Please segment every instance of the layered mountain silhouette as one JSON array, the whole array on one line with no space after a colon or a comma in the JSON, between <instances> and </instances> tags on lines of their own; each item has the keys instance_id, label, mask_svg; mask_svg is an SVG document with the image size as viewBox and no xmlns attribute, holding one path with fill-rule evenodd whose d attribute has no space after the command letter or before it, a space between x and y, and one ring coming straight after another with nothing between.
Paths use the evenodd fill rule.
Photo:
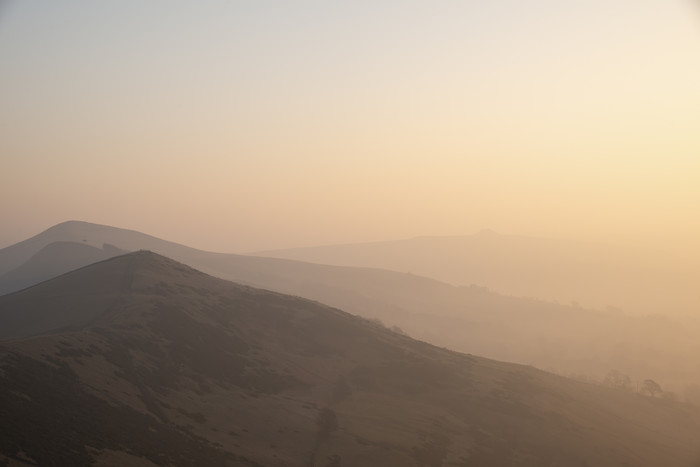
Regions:
<instances>
[{"instance_id":1,"label":"layered mountain silhouette","mask_svg":"<svg viewBox=\"0 0 700 467\"><path fill-rule=\"evenodd\" d=\"M0 421L0 460L13 465L141 465L322 466L512 466L581 465L690 466L699 459L700 413L692 406L574 381L528 367L460 354L411 339L369 321L311 301L220 280L152 252L141 251L108 259L0 298Z\"/></svg>"},{"instance_id":2,"label":"layered mountain silhouette","mask_svg":"<svg viewBox=\"0 0 700 467\"><path fill-rule=\"evenodd\" d=\"M541 238L500 234L489 229L473 235L438 237L419 237L405 240L324 246L257 252L256 255L343 266L380 268L398 271L408 271L456 285L481 285L511 295L561 301L565 303L577 302L589 308L605 309L609 307L621 308L628 312L637 314L660 313L695 313L700 303L696 285L700 277L694 262L648 249L592 242Z\"/></svg>"},{"instance_id":3,"label":"layered mountain silhouette","mask_svg":"<svg viewBox=\"0 0 700 467\"><path fill-rule=\"evenodd\" d=\"M105 243L101 248L80 243L65 241L57 241L48 244L42 248L21 265L0 275L0 295L24 288L57 276L69 271L128 252Z\"/></svg>"},{"instance_id":4,"label":"layered mountain silhouette","mask_svg":"<svg viewBox=\"0 0 700 467\"><path fill-rule=\"evenodd\" d=\"M10 291L33 285L49 277L115 254L122 250L146 249L170 257L217 277L248 285L315 300L367 318L377 319L389 326L394 326L414 337L456 350L508 361L524 363L570 375L584 375L601 379L612 369L627 373L635 382L651 378L662 383L665 390L682 395L686 388L700 382L697 364L686 356L700 354L699 327L693 323L681 323L665 318L630 317L617 313L602 313L549 302L505 296L479 287L458 287L420 276L378 269L321 265L290 260L205 252L133 231L82 222L73 221L57 225L36 236L0 251L0 290Z\"/></svg>"}]
</instances>

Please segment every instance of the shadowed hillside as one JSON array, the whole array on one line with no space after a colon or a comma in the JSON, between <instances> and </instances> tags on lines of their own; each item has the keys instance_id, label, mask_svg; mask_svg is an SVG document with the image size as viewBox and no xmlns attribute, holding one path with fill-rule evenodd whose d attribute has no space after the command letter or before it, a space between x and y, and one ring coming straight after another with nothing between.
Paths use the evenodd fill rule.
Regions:
<instances>
[{"instance_id":1,"label":"shadowed hillside","mask_svg":"<svg viewBox=\"0 0 700 467\"><path fill-rule=\"evenodd\" d=\"M0 265L26 257L28 261L18 269L34 284L46 276L45 263L32 256L45 257L42 248L58 249L66 247L66 253L52 257L66 257L77 248L82 250L107 243L124 250L149 249L187 264L212 275L240 283L316 300L361 316L380 320L388 326L396 326L413 337L456 350L497 359L528 364L566 374L584 375L602 380L612 369L628 374L634 383L650 378L661 383L665 391L682 395L694 384L700 384L700 367L697 360L688 356L700 355L699 326L695 323L682 323L668 318L650 317L631 317L618 313L595 312L571 306L506 296L478 287L458 287L415 275L376 269L328 266L281 259L206 252L162 240L137 232L81 222L67 222L56 226L30 239L0 251ZM51 264L52 275L57 269ZM17 274L11 270L6 276Z\"/></svg>"},{"instance_id":2,"label":"shadowed hillside","mask_svg":"<svg viewBox=\"0 0 700 467\"><path fill-rule=\"evenodd\" d=\"M64 241L56 241L43 247L25 262L16 268L0 275L0 295L24 288L57 276L71 270L128 252L105 243L100 249L86 244Z\"/></svg>"},{"instance_id":3,"label":"shadowed hillside","mask_svg":"<svg viewBox=\"0 0 700 467\"><path fill-rule=\"evenodd\" d=\"M33 317L11 333L0 348L0 452L8 459L44 465L181 465L350 466L583 465L690 466L697 460L700 414L690 406L581 383L527 367L460 354L419 342L338 310L312 302L215 279L169 259L147 252L138 252L106 260L1 299L0 319L16 320L30 309Z\"/></svg>"}]
</instances>

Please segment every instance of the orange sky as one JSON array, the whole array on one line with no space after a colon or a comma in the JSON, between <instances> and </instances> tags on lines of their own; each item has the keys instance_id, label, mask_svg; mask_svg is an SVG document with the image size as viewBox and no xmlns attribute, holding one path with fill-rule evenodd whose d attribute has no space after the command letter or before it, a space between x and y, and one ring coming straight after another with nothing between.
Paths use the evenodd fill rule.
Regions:
<instances>
[{"instance_id":1,"label":"orange sky","mask_svg":"<svg viewBox=\"0 0 700 467\"><path fill-rule=\"evenodd\" d=\"M126 227L211 250L236 251L441 234L467 234L487 227L506 233L575 237L683 238L682 246L696 250L700 231L700 133L697 129L700 93L700 13L691 2L590 1L564 5L557 1L431 2L280 2L263 5L219 1L150 3L127 1L110 4L76 0L41 6L30 2L5 2L0 9L0 248L62 221L76 219Z\"/></svg>"}]
</instances>

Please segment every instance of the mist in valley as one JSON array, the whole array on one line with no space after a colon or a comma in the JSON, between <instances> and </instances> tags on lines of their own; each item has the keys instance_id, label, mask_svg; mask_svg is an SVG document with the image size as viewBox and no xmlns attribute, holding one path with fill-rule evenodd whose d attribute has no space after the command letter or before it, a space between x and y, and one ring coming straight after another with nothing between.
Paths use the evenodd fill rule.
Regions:
<instances>
[{"instance_id":1,"label":"mist in valley","mask_svg":"<svg viewBox=\"0 0 700 467\"><path fill-rule=\"evenodd\" d=\"M692 2L591 1L575 5L549 0L488 2L292 2L273 4L207 1L97 3L78 0L42 5L10 0L0 6L0 465L444 466L645 465L693 466L700 462L700 206L697 111L700 106L700 16Z\"/></svg>"}]
</instances>

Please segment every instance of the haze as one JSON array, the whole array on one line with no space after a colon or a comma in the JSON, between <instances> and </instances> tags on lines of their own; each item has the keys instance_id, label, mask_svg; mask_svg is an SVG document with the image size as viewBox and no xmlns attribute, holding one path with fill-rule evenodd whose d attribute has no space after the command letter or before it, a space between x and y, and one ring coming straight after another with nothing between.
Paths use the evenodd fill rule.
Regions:
<instances>
[{"instance_id":1,"label":"haze","mask_svg":"<svg viewBox=\"0 0 700 467\"><path fill-rule=\"evenodd\" d=\"M696 1L413 0L252 2L230 0L121 2L0 0L0 421L0 465L230 465L387 466L700 465L700 131L700 10Z\"/></svg>"},{"instance_id":2,"label":"haze","mask_svg":"<svg viewBox=\"0 0 700 467\"><path fill-rule=\"evenodd\" d=\"M407 238L417 235L465 235L487 227L509 234L632 241L663 239L684 252L697 251L700 159L696 109L700 108L699 14L692 2L587 1L404 2L374 2L166 2L3 2L0 11L0 153L2 158L0 209L3 221L0 246L7 246L63 220L77 219L131 228L209 250L240 252L264 249Z\"/></svg>"}]
</instances>

